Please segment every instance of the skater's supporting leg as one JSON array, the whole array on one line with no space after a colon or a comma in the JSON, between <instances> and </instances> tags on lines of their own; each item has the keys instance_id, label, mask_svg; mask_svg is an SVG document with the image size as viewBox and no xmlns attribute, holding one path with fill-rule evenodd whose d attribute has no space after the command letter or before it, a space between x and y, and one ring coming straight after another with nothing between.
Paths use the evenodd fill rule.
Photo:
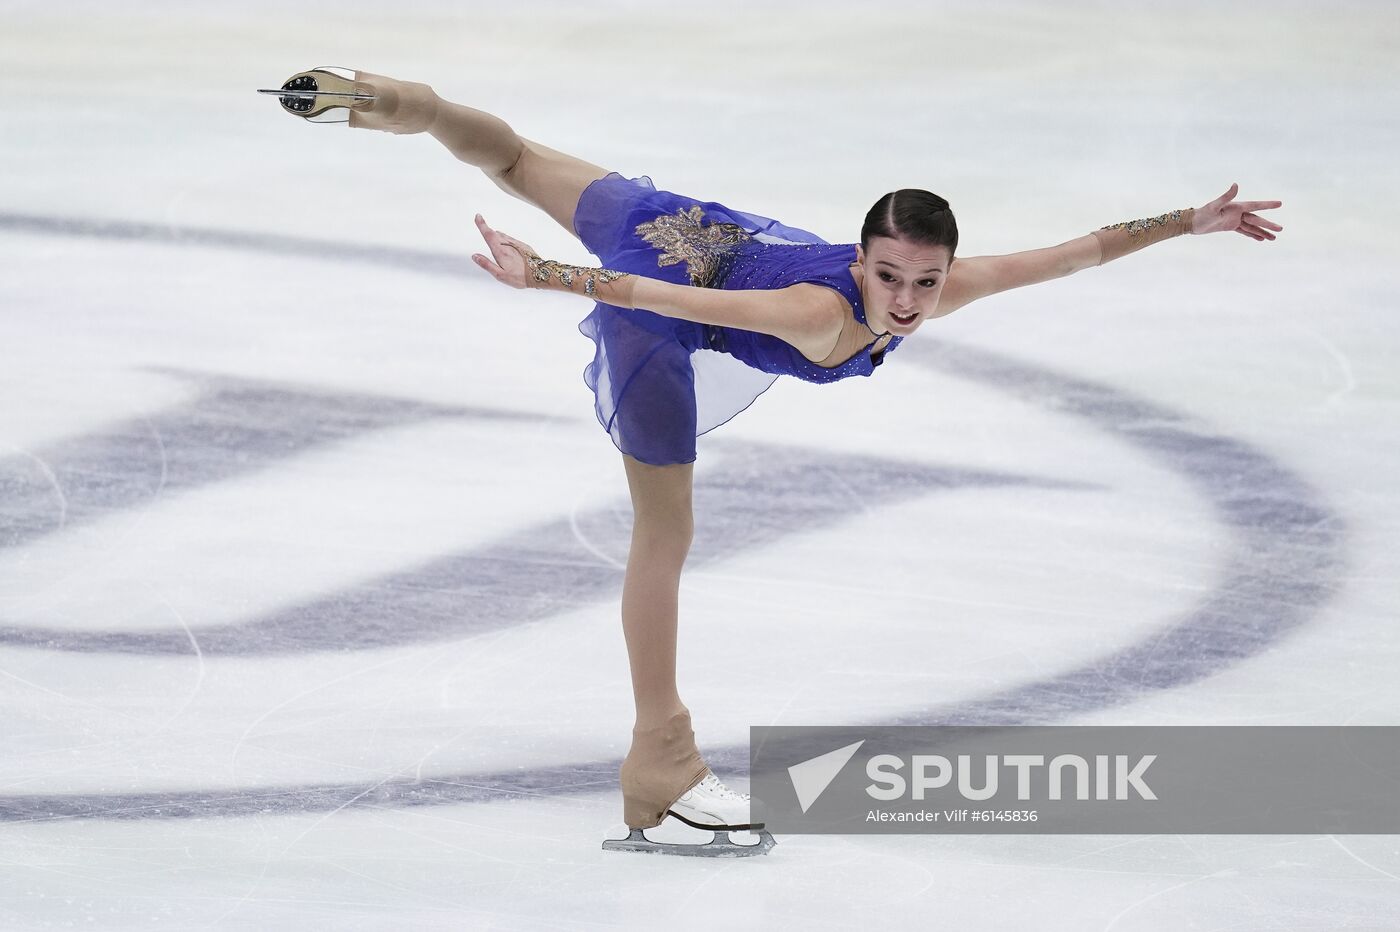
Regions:
<instances>
[{"instance_id":1,"label":"skater's supporting leg","mask_svg":"<svg viewBox=\"0 0 1400 932\"><path fill-rule=\"evenodd\" d=\"M624 585L622 614L636 705L636 721L630 746L619 773L629 837L603 843L606 850L730 857L765 854L775 843L760 823L751 823L749 797L732 792L709 771L696 745L688 711L680 699L676 685L678 594L681 571L693 539L693 463L655 467L624 455L634 511L634 525ZM650 840L641 832L673 816L693 826L714 830L713 841L705 844L669 844ZM736 843L728 832L754 829L757 844Z\"/></svg>"},{"instance_id":2,"label":"skater's supporting leg","mask_svg":"<svg viewBox=\"0 0 1400 932\"><path fill-rule=\"evenodd\" d=\"M679 584L682 567L692 542L694 525L692 507L693 464L653 466L624 455L634 511L634 523L623 591L622 616L635 699L637 728L647 729L661 726L685 708L677 692L676 665Z\"/></svg>"}]
</instances>

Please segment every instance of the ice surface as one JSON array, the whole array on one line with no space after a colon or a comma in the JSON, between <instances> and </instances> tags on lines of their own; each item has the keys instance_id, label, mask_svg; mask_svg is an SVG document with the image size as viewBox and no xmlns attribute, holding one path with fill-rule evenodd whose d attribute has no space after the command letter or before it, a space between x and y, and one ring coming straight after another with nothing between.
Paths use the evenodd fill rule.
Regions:
<instances>
[{"instance_id":1,"label":"ice surface","mask_svg":"<svg viewBox=\"0 0 1400 932\"><path fill-rule=\"evenodd\" d=\"M925 326L870 378L819 387L782 380L740 417L699 440L695 543L682 584L680 682L708 760L742 786L749 725L872 723L1400 724L1398 248L1396 17L1387 4L1179 4L1143 10L1094 3L852 4L336 4L336 16L283 3L0 5L0 119L0 878L2 928L700 928L1375 929L1400 927L1400 846L1392 836L788 836L762 861L717 863L603 854L599 841L622 833L615 771L629 736L631 704L617 605L631 519L625 477L580 376L592 347L575 329L586 302L504 289L470 266L474 213L557 258L585 258L566 232L427 140L300 124L252 90L327 61L430 82L446 97L501 114L523 134L627 174L852 242L868 204L894 186L938 190L957 210L964 256L1051 246L1107 224L1206 202L1237 180L1243 199L1284 199L1277 243L1226 235L1182 239L1060 281L1007 293Z\"/></svg>"}]
</instances>

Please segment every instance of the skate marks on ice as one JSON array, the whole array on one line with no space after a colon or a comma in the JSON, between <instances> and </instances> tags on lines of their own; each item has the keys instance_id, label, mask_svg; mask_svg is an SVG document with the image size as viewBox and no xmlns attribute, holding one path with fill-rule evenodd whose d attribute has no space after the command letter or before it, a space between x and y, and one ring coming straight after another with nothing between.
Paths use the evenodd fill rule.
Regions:
<instances>
[{"instance_id":1,"label":"skate marks on ice","mask_svg":"<svg viewBox=\"0 0 1400 932\"><path fill-rule=\"evenodd\" d=\"M0 614L0 643L54 650L133 654L270 655L370 649L474 636L572 611L580 605L618 599L632 523L622 502L512 531L466 552L442 555L423 565L359 583L264 616L188 630L184 625L158 630L89 630L8 624ZM67 525L138 507L159 495L213 483L257 469L272 470L286 457L357 433L430 417L517 417L506 413L443 408L371 397L295 391L241 380L213 379L195 401L144 420L59 443L40 456L58 480L59 489L27 459L0 460L0 547L21 545ZM873 507L940 489L1011 484L1064 489L1065 483L862 456L842 456L767 445L737 446L719 471L696 479L696 510L705 516L687 563L693 568L780 540L790 534L841 523L846 515L831 507L830 486L873 483L877 489L864 502ZM616 557L609 562L579 543L577 530L593 548ZM68 506L58 509L58 490Z\"/></svg>"}]
</instances>

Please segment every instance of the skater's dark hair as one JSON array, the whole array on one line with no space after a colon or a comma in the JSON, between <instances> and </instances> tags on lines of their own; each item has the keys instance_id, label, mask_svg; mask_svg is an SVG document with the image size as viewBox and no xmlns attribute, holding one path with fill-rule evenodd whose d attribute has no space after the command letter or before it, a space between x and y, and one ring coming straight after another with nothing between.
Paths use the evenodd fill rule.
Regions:
<instances>
[{"instance_id":1,"label":"skater's dark hair","mask_svg":"<svg viewBox=\"0 0 1400 932\"><path fill-rule=\"evenodd\" d=\"M948 247L951 256L955 254L958 241L958 232L955 218L947 201L938 195L919 189L901 189L887 194L877 201L867 214L861 233L861 247L868 251L870 239L877 236L908 239L924 245Z\"/></svg>"}]
</instances>

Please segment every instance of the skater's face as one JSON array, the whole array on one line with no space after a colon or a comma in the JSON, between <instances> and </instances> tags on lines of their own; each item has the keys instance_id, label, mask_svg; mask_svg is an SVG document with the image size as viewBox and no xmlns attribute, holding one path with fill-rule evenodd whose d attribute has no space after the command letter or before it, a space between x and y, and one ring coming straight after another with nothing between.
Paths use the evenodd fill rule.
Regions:
<instances>
[{"instance_id":1,"label":"skater's face","mask_svg":"<svg viewBox=\"0 0 1400 932\"><path fill-rule=\"evenodd\" d=\"M867 325L876 333L890 332L901 337L914 333L925 319L942 316L937 307L945 280L954 260L947 247L922 244L905 239L875 236L870 239L868 252L857 245L857 257L863 271L863 298L865 302Z\"/></svg>"}]
</instances>

